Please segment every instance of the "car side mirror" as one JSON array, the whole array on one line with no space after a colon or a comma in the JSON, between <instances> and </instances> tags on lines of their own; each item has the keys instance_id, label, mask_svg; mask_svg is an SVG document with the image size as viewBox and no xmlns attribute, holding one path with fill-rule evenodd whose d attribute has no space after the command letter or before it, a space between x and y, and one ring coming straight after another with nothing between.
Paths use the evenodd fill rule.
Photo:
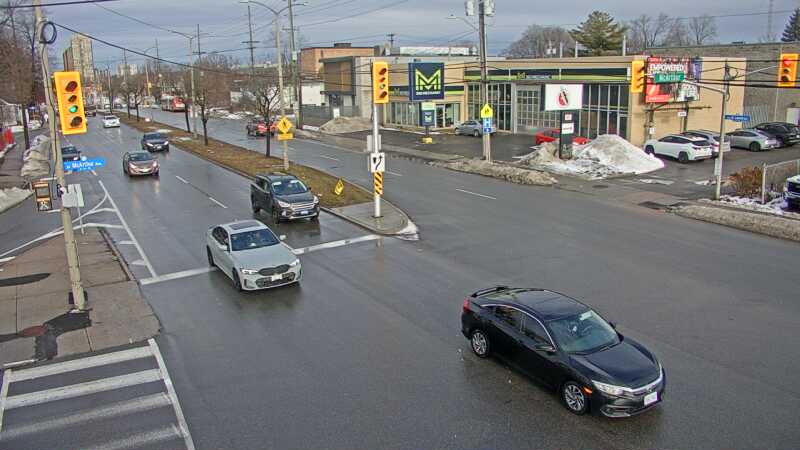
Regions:
<instances>
[{"instance_id":1,"label":"car side mirror","mask_svg":"<svg viewBox=\"0 0 800 450\"><path fill-rule=\"evenodd\" d=\"M609 322L609 324L612 328L616 330L617 326L616 322Z\"/></svg>"},{"instance_id":2,"label":"car side mirror","mask_svg":"<svg viewBox=\"0 0 800 450\"><path fill-rule=\"evenodd\" d=\"M549 353L555 353L555 348L553 345L546 343L540 343L535 345L535 349Z\"/></svg>"},{"instance_id":3,"label":"car side mirror","mask_svg":"<svg viewBox=\"0 0 800 450\"><path fill-rule=\"evenodd\" d=\"M282 241L286 240L287 236L285 235L281 235L280 234L279 239Z\"/></svg>"}]
</instances>

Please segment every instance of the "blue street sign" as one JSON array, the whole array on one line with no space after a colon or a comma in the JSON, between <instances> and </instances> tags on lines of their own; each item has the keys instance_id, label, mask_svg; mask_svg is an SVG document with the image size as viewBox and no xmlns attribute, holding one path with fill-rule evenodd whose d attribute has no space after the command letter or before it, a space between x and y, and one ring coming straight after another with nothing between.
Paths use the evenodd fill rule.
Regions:
<instances>
[{"instance_id":1,"label":"blue street sign","mask_svg":"<svg viewBox=\"0 0 800 450\"><path fill-rule=\"evenodd\" d=\"M725 115L724 118L731 121L738 122L750 122L752 118L748 115Z\"/></svg>"},{"instance_id":2,"label":"blue street sign","mask_svg":"<svg viewBox=\"0 0 800 450\"><path fill-rule=\"evenodd\" d=\"M483 128L491 128L492 126L492 118L484 118L483 121Z\"/></svg>"},{"instance_id":3,"label":"blue street sign","mask_svg":"<svg viewBox=\"0 0 800 450\"><path fill-rule=\"evenodd\" d=\"M104 159L85 159L87 160L69 161L63 161L64 170L67 171L77 172L94 170L94 169L102 167L106 164Z\"/></svg>"}]
</instances>

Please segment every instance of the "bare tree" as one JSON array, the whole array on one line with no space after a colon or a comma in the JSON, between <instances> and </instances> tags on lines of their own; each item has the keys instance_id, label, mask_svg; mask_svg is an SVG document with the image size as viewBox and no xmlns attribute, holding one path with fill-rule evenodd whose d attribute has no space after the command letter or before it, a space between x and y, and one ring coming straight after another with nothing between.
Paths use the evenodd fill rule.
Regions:
<instances>
[{"instance_id":1,"label":"bare tree","mask_svg":"<svg viewBox=\"0 0 800 450\"><path fill-rule=\"evenodd\" d=\"M682 20L674 20L668 34L664 41L664 45L677 47L693 45L689 30L686 23Z\"/></svg>"},{"instance_id":2,"label":"bare tree","mask_svg":"<svg viewBox=\"0 0 800 450\"><path fill-rule=\"evenodd\" d=\"M243 93L243 98L247 102L252 101L259 116L263 117L268 129L265 146L265 152L267 157L271 156L271 150L270 137L272 129L272 118L276 113L279 91L277 85L277 77L274 69L270 69L257 72L249 81L246 89Z\"/></svg>"},{"instance_id":3,"label":"bare tree","mask_svg":"<svg viewBox=\"0 0 800 450\"><path fill-rule=\"evenodd\" d=\"M554 55L548 55L548 49L554 49L557 51L562 42L566 49L574 49L574 39L567 30L560 27L545 27L533 24L529 26L520 38L509 46L504 53L507 56L513 58L540 58Z\"/></svg>"},{"instance_id":4,"label":"bare tree","mask_svg":"<svg viewBox=\"0 0 800 450\"><path fill-rule=\"evenodd\" d=\"M647 49L664 45L674 25L675 20L671 18L665 13L660 13L658 17L654 17L643 14L628 23L628 47L635 52L640 52Z\"/></svg>"},{"instance_id":5,"label":"bare tree","mask_svg":"<svg viewBox=\"0 0 800 450\"><path fill-rule=\"evenodd\" d=\"M703 45L713 43L717 37L717 26L714 18L708 15L704 15L699 17L694 17L689 21L687 25L690 36L693 45Z\"/></svg>"}]
</instances>

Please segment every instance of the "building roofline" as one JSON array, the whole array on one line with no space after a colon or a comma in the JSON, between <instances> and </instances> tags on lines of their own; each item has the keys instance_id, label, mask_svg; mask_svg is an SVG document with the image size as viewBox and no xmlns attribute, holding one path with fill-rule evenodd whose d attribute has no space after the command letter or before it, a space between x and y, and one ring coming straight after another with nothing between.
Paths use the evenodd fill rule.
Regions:
<instances>
[{"instance_id":1,"label":"building roofline","mask_svg":"<svg viewBox=\"0 0 800 450\"><path fill-rule=\"evenodd\" d=\"M363 49L374 50L374 46L358 47L353 46L347 47L324 46L313 46L311 47L305 47L301 48L301 52L302 50L325 49L338 49L342 50Z\"/></svg>"},{"instance_id":2,"label":"building roofline","mask_svg":"<svg viewBox=\"0 0 800 450\"><path fill-rule=\"evenodd\" d=\"M674 46L652 47L647 49L646 51L661 50L697 49L723 47L739 47L743 46L750 47L771 46L790 45L796 45L800 46L800 42L782 42L753 43L737 43L715 44L700 45L680 46Z\"/></svg>"}]
</instances>

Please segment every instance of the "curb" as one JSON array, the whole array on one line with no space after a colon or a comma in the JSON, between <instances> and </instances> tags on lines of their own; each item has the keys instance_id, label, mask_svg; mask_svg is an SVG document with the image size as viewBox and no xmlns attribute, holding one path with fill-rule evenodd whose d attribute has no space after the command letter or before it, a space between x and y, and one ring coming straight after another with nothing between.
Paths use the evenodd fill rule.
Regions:
<instances>
[{"instance_id":1,"label":"curb","mask_svg":"<svg viewBox=\"0 0 800 450\"><path fill-rule=\"evenodd\" d=\"M682 217L712 223L767 236L800 242L800 228L797 220L784 218L767 214L705 205L692 204L687 206L671 209L670 212Z\"/></svg>"},{"instance_id":2,"label":"curb","mask_svg":"<svg viewBox=\"0 0 800 450\"><path fill-rule=\"evenodd\" d=\"M321 207L322 210L332 215L340 218L374 233L383 236L398 236L404 234L399 232L403 230L411 223L410 217L401 209L384 199L381 199L382 204L387 204L392 208L398 211L403 216L403 226L395 231L383 231L373 227L362 221L342 214L329 208Z\"/></svg>"}]
</instances>

